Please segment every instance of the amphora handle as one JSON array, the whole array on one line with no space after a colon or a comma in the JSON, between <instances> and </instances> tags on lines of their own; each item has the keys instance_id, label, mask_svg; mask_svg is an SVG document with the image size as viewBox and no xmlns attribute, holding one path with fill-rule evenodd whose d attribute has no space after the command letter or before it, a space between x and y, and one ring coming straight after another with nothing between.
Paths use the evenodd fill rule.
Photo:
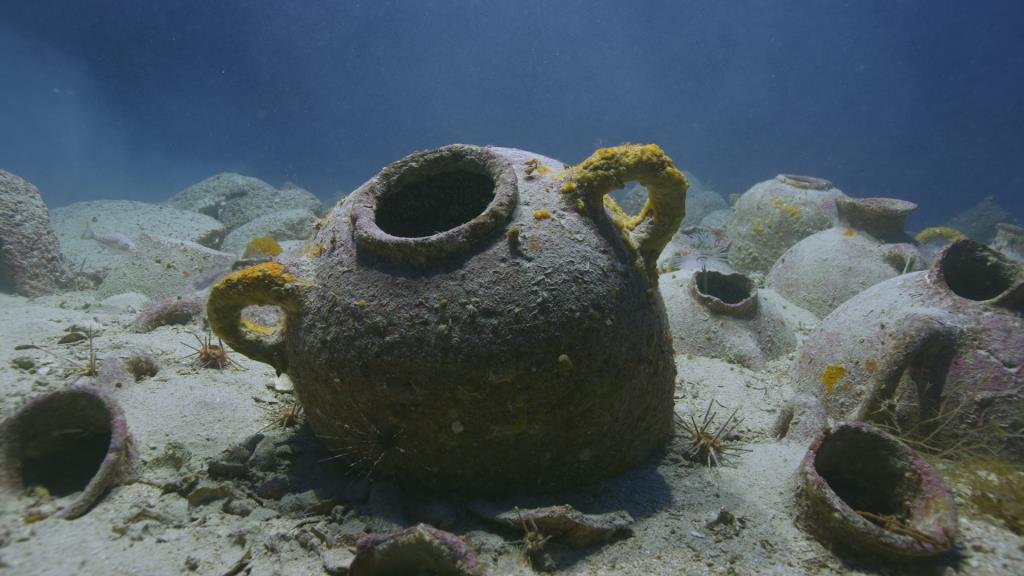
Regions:
<instances>
[{"instance_id":1,"label":"amphora handle","mask_svg":"<svg viewBox=\"0 0 1024 576\"><path fill-rule=\"evenodd\" d=\"M269 364L280 373L287 369L287 357L284 345L283 332L284 326L277 328L260 326L243 321L241 314L244 308L255 305L280 307L286 317L298 310L298 297L299 283L294 275L287 273L284 266L277 262L267 262L234 272L224 277L212 287L207 305L207 317L213 332L235 350L252 359Z\"/></svg>"},{"instance_id":2,"label":"amphora handle","mask_svg":"<svg viewBox=\"0 0 1024 576\"><path fill-rule=\"evenodd\" d=\"M658 256L678 229L685 214L685 201L688 184L686 179L660 147L652 144L644 145L629 144L615 147L598 149L593 155L571 170L563 191L578 194L593 202L602 201L610 193L623 187L627 182L636 181L648 190L648 198L640 212L634 216L627 215L612 201L607 205L616 215L616 222L628 236L641 256L649 277L656 278Z\"/></svg>"}]
</instances>

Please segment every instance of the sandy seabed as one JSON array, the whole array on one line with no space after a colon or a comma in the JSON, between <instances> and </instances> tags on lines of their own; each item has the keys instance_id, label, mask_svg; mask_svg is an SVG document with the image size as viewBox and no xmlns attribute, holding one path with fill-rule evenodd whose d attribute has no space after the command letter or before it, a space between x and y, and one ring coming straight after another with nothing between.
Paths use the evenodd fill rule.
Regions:
<instances>
[{"instance_id":1,"label":"sandy seabed","mask_svg":"<svg viewBox=\"0 0 1024 576\"><path fill-rule=\"evenodd\" d=\"M94 345L100 358L122 349L137 348L153 352L162 367L156 376L109 390L126 414L138 454L137 480L111 489L87 515L71 521L54 517L32 522L33 494L5 495L0 504L0 574L284 574L343 574L358 535L426 522L464 536L493 574L530 574L517 543L522 533L496 528L472 513L473 504L458 499L405 494L390 484L347 475L344 466L322 451L306 427L283 428L274 424L276 414L293 401L290 393L275 391L273 369L233 354L240 367L217 370L200 368L190 358L202 325L166 326L145 334L134 332L135 305L99 301L92 291L30 299L0 294L0 416L6 418L31 397L88 379L72 374L88 358L88 341L57 343L73 326L95 329ZM631 530L602 545L574 551L553 542L545 546L558 574L797 574L866 574L987 575L1024 573L1024 540L970 506L966 486L950 485L960 506L957 558L934 564L899 566L841 559L807 536L794 523L792 498L795 470L807 446L774 439L771 426L792 392L786 384L791 357L780 358L759 373L713 359L677 357L676 411L700 415L712 400L721 419L738 407L737 451L724 466L713 470L684 458L686 439L681 430L665 450L624 475L557 496L513 498L487 504L507 510L568 503L587 514L626 510L635 520ZM207 467L238 445L257 445L266 470L244 478L211 478ZM260 496L254 485L283 475L285 487L271 497ZM12 362L17 357L30 357L35 367L19 368ZM723 509L733 521L716 523Z\"/></svg>"}]
</instances>

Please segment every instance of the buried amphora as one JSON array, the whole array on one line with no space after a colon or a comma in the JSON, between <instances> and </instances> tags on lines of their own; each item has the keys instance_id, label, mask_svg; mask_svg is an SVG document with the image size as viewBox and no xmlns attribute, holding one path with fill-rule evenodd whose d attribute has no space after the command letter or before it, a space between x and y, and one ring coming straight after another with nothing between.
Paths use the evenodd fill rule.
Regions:
<instances>
[{"instance_id":1,"label":"buried amphora","mask_svg":"<svg viewBox=\"0 0 1024 576\"><path fill-rule=\"evenodd\" d=\"M671 433L674 369L670 336L657 285L656 260L683 218L686 180L657 146L631 145L600 150L574 169L547 157L514 149L454 145L413 154L389 166L334 207L298 258L262 264L231 274L212 288L207 310L214 330L238 351L290 374L311 426L326 447L357 470L420 485L476 493L559 488L613 474L641 461ZM651 198L639 215L629 218L604 196L631 180L649 189ZM278 305L286 319L274 334L239 317L249 305Z\"/></svg>"}]
</instances>

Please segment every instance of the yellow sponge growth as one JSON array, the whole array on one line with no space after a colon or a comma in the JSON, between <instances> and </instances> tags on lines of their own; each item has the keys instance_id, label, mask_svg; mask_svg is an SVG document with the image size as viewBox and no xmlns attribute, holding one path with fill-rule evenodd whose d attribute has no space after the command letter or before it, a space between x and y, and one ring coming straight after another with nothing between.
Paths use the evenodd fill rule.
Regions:
<instances>
[{"instance_id":1,"label":"yellow sponge growth","mask_svg":"<svg viewBox=\"0 0 1024 576\"><path fill-rule=\"evenodd\" d=\"M619 214L614 215L618 225L626 232L635 231L636 245L652 278L656 278L656 264L657 256L677 230L685 212L685 200L688 184L682 172L675 168L671 160L658 145L626 145L599 149L590 157L569 171L568 179L562 187L563 193L576 195L594 206L607 194L624 186L627 182L636 181L648 190L649 196L644 206L636 216L625 218Z\"/></svg>"},{"instance_id":2,"label":"yellow sponge growth","mask_svg":"<svg viewBox=\"0 0 1024 576\"><path fill-rule=\"evenodd\" d=\"M820 379L825 387L827 393L832 393L836 384L846 375L846 370L841 364L830 364L825 367Z\"/></svg>"},{"instance_id":3,"label":"yellow sponge growth","mask_svg":"<svg viewBox=\"0 0 1024 576\"><path fill-rule=\"evenodd\" d=\"M923 230L915 236L915 240L920 244L924 244L936 241L940 241L948 243L965 238L966 236L954 228L948 227L930 227Z\"/></svg>"},{"instance_id":4,"label":"yellow sponge growth","mask_svg":"<svg viewBox=\"0 0 1024 576\"><path fill-rule=\"evenodd\" d=\"M254 239L249 242L243 254L243 258L250 258L273 257L282 253L282 248L271 236L263 236Z\"/></svg>"}]
</instances>

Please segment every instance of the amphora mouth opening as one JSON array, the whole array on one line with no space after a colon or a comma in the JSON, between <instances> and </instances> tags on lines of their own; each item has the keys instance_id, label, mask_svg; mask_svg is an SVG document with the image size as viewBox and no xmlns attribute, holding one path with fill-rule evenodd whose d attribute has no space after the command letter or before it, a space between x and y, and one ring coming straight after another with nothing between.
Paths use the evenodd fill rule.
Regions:
<instances>
[{"instance_id":1,"label":"amphora mouth opening","mask_svg":"<svg viewBox=\"0 0 1024 576\"><path fill-rule=\"evenodd\" d=\"M852 552L898 560L906 560L939 556L951 550L957 525L955 506L951 495L936 470L911 448L896 438L868 424L856 422L843 422L824 432L814 441L800 466L798 495L801 523L820 540L845 548Z\"/></svg>"},{"instance_id":2,"label":"amphora mouth opening","mask_svg":"<svg viewBox=\"0 0 1024 576\"><path fill-rule=\"evenodd\" d=\"M352 217L357 247L393 261L424 264L452 254L465 252L487 239L497 235L511 216L518 199L514 169L486 148L466 145L452 145L434 150L413 154L387 167L376 177L355 193Z\"/></svg>"},{"instance_id":3,"label":"amphora mouth opening","mask_svg":"<svg viewBox=\"0 0 1024 576\"><path fill-rule=\"evenodd\" d=\"M1024 309L1024 269L998 252L973 240L963 239L952 243L943 250L933 268L933 277L946 285L951 292L964 299L981 302L990 301L994 304L1017 310Z\"/></svg>"},{"instance_id":4,"label":"amphora mouth opening","mask_svg":"<svg viewBox=\"0 0 1024 576\"><path fill-rule=\"evenodd\" d=\"M694 295L698 301L713 311L722 314L733 316L742 316L750 314L757 308L757 290L753 281L747 276L736 273L724 274L720 272L711 270L702 270L694 273L692 288Z\"/></svg>"},{"instance_id":5,"label":"amphora mouth opening","mask_svg":"<svg viewBox=\"0 0 1024 576\"><path fill-rule=\"evenodd\" d=\"M0 460L2 464L4 487L15 492L34 486L44 487L52 496L63 497L80 493L60 514L71 519L85 513L116 479L123 475L131 453L125 416L113 400L97 389L89 386L74 386L34 398L6 422L0 430Z\"/></svg>"}]
</instances>

